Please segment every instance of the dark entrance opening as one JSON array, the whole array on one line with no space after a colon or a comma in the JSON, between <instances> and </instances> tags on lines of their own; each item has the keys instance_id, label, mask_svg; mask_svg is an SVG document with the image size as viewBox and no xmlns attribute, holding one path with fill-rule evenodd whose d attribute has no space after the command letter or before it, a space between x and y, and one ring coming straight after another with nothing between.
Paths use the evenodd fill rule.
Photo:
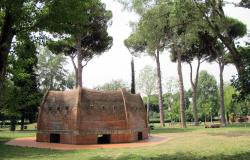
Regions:
<instances>
[{"instance_id":1,"label":"dark entrance opening","mask_svg":"<svg viewBox=\"0 0 250 160\"><path fill-rule=\"evenodd\" d=\"M60 134L50 134L50 143L60 143Z\"/></svg>"},{"instance_id":2,"label":"dark entrance opening","mask_svg":"<svg viewBox=\"0 0 250 160\"><path fill-rule=\"evenodd\" d=\"M143 136L142 132L138 132L138 140L143 140Z\"/></svg>"},{"instance_id":3,"label":"dark entrance opening","mask_svg":"<svg viewBox=\"0 0 250 160\"><path fill-rule=\"evenodd\" d=\"M111 137L110 139L111 136L109 134L106 134L102 135L98 135L98 144L109 144L110 142Z\"/></svg>"}]
</instances>

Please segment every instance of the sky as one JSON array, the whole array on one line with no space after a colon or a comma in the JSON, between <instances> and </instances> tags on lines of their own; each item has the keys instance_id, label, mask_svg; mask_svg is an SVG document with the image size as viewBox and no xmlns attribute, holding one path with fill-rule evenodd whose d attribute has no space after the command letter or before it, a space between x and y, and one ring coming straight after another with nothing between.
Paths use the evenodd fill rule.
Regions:
<instances>
[{"instance_id":1,"label":"sky","mask_svg":"<svg viewBox=\"0 0 250 160\"><path fill-rule=\"evenodd\" d=\"M104 53L100 56L95 58L89 62L87 66L83 70L83 86L87 88L93 88L98 85L101 85L112 80L121 79L126 82L130 85L131 79L131 56L129 52L125 46L124 46L123 42L130 34L132 30L130 26L129 27L129 22L134 21L138 18L135 14L130 12L124 11L122 5L117 2L113 0L101 0L106 4L106 8L113 12L112 25L108 29L109 34L113 37L113 45L111 49ZM167 85L166 83L168 78L172 77L177 79L177 64L171 62L169 57L170 53L165 52L161 54L160 60L161 62L162 80L163 86ZM232 5L225 5L227 6L223 9L228 16L240 19L240 20L246 24L249 31L250 27L250 10L241 8L237 8ZM146 65L150 65L156 67L155 61L151 57L143 56L139 58L135 58L135 71L137 76L142 68ZM218 64L214 63L210 64L204 62L201 66L201 70L207 70L210 74L214 75L217 81L219 81L219 71ZM190 80L189 76L190 72L188 65L184 63L182 67L183 71L184 83L185 89L190 89ZM237 73L235 68L232 64L225 67L224 74L224 81L229 82L233 75ZM69 67L73 70L73 66Z\"/></svg>"}]
</instances>

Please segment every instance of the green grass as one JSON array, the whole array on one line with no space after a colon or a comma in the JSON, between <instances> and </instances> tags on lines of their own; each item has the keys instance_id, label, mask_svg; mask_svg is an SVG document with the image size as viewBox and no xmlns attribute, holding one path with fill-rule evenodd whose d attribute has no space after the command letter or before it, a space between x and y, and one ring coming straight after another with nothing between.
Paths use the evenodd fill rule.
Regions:
<instances>
[{"instance_id":1,"label":"green grass","mask_svg":"<svg viewBox=\"0 0 250 160\"><path fill-rule=\"evenodd\" d=\"M8 146L3 143L6 141L18 137L34 136L36 131L15 132L15 133L4 130L0 130L0 159L9 160L29 160L33 159L40 160L44 159L57 160L66 160L70 159L75 160L81 159L98 160L139 160L143 159L148 160L163 160L167 159L182 160L199 160L203 159L212 160L219 160L223 159L232 160L250 160L250 124L235 124L225 128L207 129L203 127L189 127L186 129L181 129L176 127L172 128L162 128L157 125L155 130L150 134L160 134L169 138L169 141L156 146L136 148L132 149L125 148L115 149L96 149L72 151L62 151L45 149L27 148Z\"/></svg>"}]
</instances>

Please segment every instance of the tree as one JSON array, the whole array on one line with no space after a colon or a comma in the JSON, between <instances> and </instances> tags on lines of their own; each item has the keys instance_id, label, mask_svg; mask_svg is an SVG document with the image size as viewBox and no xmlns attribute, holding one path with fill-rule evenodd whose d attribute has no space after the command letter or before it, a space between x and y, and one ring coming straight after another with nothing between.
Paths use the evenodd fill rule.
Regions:
<instances>
[{"instance_id":1,"label":"tree","mask_svg":"<svg viewBox=\"0 0 250 160\"><path fill-rule=\"evenodd\" d=\"M201 24L197 26L192 28L191 33L189 30L188 35L188 36L192 36L197 38L189 38L189 44L184 44L187 43L185 40L183 45L187 45L186 46L184 53L181 58L182 58L182 61L186 62L189 64L190 70L190 81L192 89L192 97L193 113L195 125L199 125L197 107L197 88L199 77L199 73L201 64L206 61L212 61L215 57L216 54L213 49L215 44L216 44L216 38L213 37L209 31L210 30L206 30L206 26L205 26ZM197 60L197 66L195 70L194 72L193 70L193 66L192 61L195 61L193 60ZM195 73L194 78L193 80L193 72Z\"/></svg>"},{"instance_id":2,"label":"tree","mask_svg":"<svg viewBox=\"0 0 250 160\"><path fill-rule=\"evenodd\" d=\"M13 38L17 34L27 30L31 31L35 26L39 13L40 13L38 9L36 9L36 4L40 1L38 0L26 0L16 1L14 2L10 0L5 0L7 1L1 1L0 4L0 22L1 20L0 27L0 89L2 89L4 78L5 80L6 73L6 69L8 65L8 58Z\"/></svg>"},{"instance_id":3,"label":"tree","mask_svg":"<svg viewBox=\"0 0 250 160\"><path fill-rule=\"evenodd\" d=\"M11 131L15 131L15 127L17 122L17 118L21 117L20 116L20 112L18 112L18 107L16 103L16 96L17 96L15 91L15 87L13 82L9 80L5 80L7 81L4 81L3 91L1 95L0 96L0 102L1 114L2 114L7 117L10 122L11 127L10 129Z\"/></svg>"},{"instance_id":4,"label":"tree","mask_svg":"<svg viewBox=\"0 0 250 160\"><path fill-rule=\"evenodd\" d=\"M73 72L69 73L66 77L66 87L69 89L73 89L75 86L76 81L75 83L76 80L75 79L75 74L76 73Z\"/></svg>"},{"instance_id":5,"label":"tree","mask_svg":"<svg viewBox=\"0 0 250 160\"><path fill-rule=\"evenodd\" d=\"M224 65L229 62L227 62L223 44L219 41L218 42L218 38L210 33L208 29L204 31L199 31L198 34L198 41L196 41L192 44L191 49L188 49L188 55L184 56L184 60L188 62L190 66L191 74L190 73L191 80L191 84L193 91L193 108L194 114L195 124L198 125L197 104L197 87L198 83L199 73L200 64L205 61L215 61L219 64L220 74L220 103L221 121L222 125L226 126L225 115L224 98L223 79L223 75ZM195 81L193 83L192 76L192 66L190 62L191 61L193 56L197 57L198 61L198 62Z\"/></svg>"},{"instance_id":6,"label":"tree","mask_svg":"<svg viewBox=\"0 0 250 160\"><path fill-rule=\"evenodd\" d=\"M25 129L24 128L24 120L29 118L31 121L32 117L35 119L35 116L38 110L37 107L39 105L41 97L41 94L38 87L38 82L37 77L38 79L37 73L36 75L35 70L37 66L37 54L36 47L33 41L31 41L30 36L26 34L22 35L18 35L17 38L17 42L15 47L14 45L14 55L12 56L16 56L16 58L12 57L11 63L13 67L9 69L12 71L10 71L13 77L11 78L14 83L15 87L15 95L19 96L17 97L15 102L18 103L15 105L19 106L18 112L20 113L21 117L21 130Z\"/></svg>"},{"instance_id":7,"label":"tree","mask_svg":"<svg viewBox=\"0 0 250 160\"><path fill-rule=\"evenodd\" d=\"M235 87L240 94L238 95L238 99L242 99L240 100L247 99L249 97L250 93L250 87L249 83L250 75L250 45L248 44L247 46L243 47L238 47L238 53L239 51L241 58L242 56L242 66L243 66L245 71L244 74L241 75L241 77L234 77L232 85Z\"/></svg>"},{"instance_id":8,"label":"tree","mask_svg":"<svg viewBox=\"0 0 250 160\"><path fill-rule=\"evenodd\" d=\"M37 73L36 75L35 71L37 64L37 59L36 55L37 55L36 47L33 41L31 40L30 35L24 33L22 34L18 34L15 45L13 46L13 50L9 57L9 61L10 65L7 70L9 80L6 81L4 90L3 95L1 98L2 104L0 104L3 108L4 114L10 118L11 122L11 130L15 130L15 126L18 119L21 118L21 130L25 129L24 128L24 120L27 119L31 122L36 119L37 107L40 102L41 96L38 86Z\"/></svg>"},{"instance_id":9,"label":"tree","mask_svg":"<svg viewBox=\"0 0 250 160\"><path fill-rule=\"evenodd\" d=\"M165 82L165 87L163 88L165 88L167 93L169 93L174 94L178 92L179 82L178 84L178 79L177 79L174 77L168 77Z\"/></svg>"},{"instance_id":10,"label":"tree","mask_svg":"<svg viewBox=\"0 0 250 160\"><path fill-rule=\"evenodd\" d=\"M239 4L240 7L250 8L250 1L248 0L241 0L241 2Z\"/></svg>"},{"instance_id":11,"label":"tree","mask_svg":"<svg viewBox=\"0 0 250 160\"><path fill-rule=\"evenodd\" d=\"M129 43L132 43L128 41L128 39L126 39L125 41L124 39L124 44L127 48L132 56L131 61L131 93L134 94L135 94L135 90L136 88L135 83L136 85L135 81L135 77L134 62L134 56L135 56L137 51L135 50L136 51L131 50L130 46L131 44Z\"/></svg>"},{"instance_id":12,"label":"tree","mask_svg":"<svg viewBox=\"0 0 250 160\"><path fill-rule=\"evenodd\" d=\"M186 128L185 107L185 97L182 70L182 61L185 60L191 64L191 60L196 56L186 54L189 52L185 48L192 46L188 43L195 41L193 40L197 37L195 36L191 36L195 30L197 30L198 29L192 26L201 26L200 24L196 22L196 18L197 16L195 8L193 8L193 4L189 1L174 1L171 8L170 16L169 17L170 25L169 29L171 33L172 31L172 36L170 37L171 41L171 59L173 62L177 62L177 68L179 80L180 108L181 122L181 126L182 128ZM194 110L194 117L196 117L196 110ZM192 67L190 64L190 68L192 69ZM196 109L195 107L194 105L194 109ZM191 82L193 81L192 79Z\"/></svg>"},{"instance_id":13,"label":"tree","mask_svg":"<svg viewBox=\"0 0 250 160\"><path fill-rule=\"evenodd\" d=\"M73 34L75 39L78 39L78 50L81 51L80 38L80 32L84 36L89 35L91 29L94 30L98 30L102 33L101 35L105 37L107 33L105 31L107 27L105 28L95 25L90 26L89 23L98 20L100 25L101 23L106 24L107 21L101 16L104 12L104 16L109 20L111 16L111 12L106 12L104 8L104 4L100 2L100 0L87 1L79 0L59 0L22 0L14 2L10 0L0 1L1 22L0 27L0 72L0 88L2 86L6 71L8 55L11 47L14 36L19 33L26 32L31 33L38 32L42 34L33 34L40 42L44 42L48 38L44 32L50 33L58 37L66 37ZM96 41L98 34L94 36L93 35L86 40L94 42L93 45L102 45L97 41ZM96 17L97 18L93 19L93 10ZM110 41L110 37L106 41L109 45ZM81 70L79 67L79 72ZM81 31L85 31L84 33Z\"/></svg>"},{"instance_id":14,"label":"tree","mask_svg":"<svg viewBox=\"0 0 250 160\"><path fill-rule=\"evenodd\" d=\"M146 99L147 105L147 115L149 120L150 101L150 96L155 93L156 87L157 78L156 71L152 66L146 65L140 72L137 81L137 85L138 89L137 90L142 93L146 95L147 97L147 101Z\"/></svg>"},{"instance_id":15,"label":"tree","mask_svg":"<svg viewBox=\"0 0 250 160\"><path fill-rule=\"evenodd\" d=\"M136 93L135 87L136 89L135 85L136 83L135 80L135 75L134 64L134 60L132 56L131 65L131 93L134 94Z\"/></svg>"},{"instance_id":16,"label":"tree","mask_svg":"<svg viewBox=\"0 0 250 160\"><path fill-rule=\"evenodd\" d=\"M246 75L245 70L244 63L240 53L239 52L236 47L235 42L235 38L244 36L246 33L246 25L241 22L238 20L231 18L225 16L223 9L223 2L222 0L216 1L211 0L207 1L201 1L195 0L196 7L197 7L202 15L203 16L199 19L203 19L204 21L209 27L213 32L220 40L225 46L228 50L231 56L232 61L236 68L238 73L238 76L239 80L244 79L244 75ZM244 90L244 85L240 87ZM241 1L244 2L246 1Z\"/></svg>"},{"instance_id":17,"label":"tree","mask_svg":"<svg viewBox=\"0 0 250 160\"><path fill-rule=\"evenodd\" d=\"M205 116L209 114L207 113L211 113L211 117L212 115L214 116L218 115L218 90L217 83L214 77L206 72L207 71L201 71L200 73L198 85L198 105L200 108L200 114Z\"/></svg>"},{"instance_id":18,"label":"tree","mask_svg":"<svg viewBox=\"0 0 250 160\"><path fill-rule=\"evenodd\" d=\"M126 6L130 8L137 13L142 17L138 25L139 26L137 30L142 34L143 40L134 45L134 50L146 50L152 53L156 52L156 58L157 66L159 66L159 57L157 51L162 52L166 48L172 47L172 51L176 52L176 60L181 57L182 49L186 47L180 49L182 45L179 43L181 35L184 35L186 25L190 22L192 18L195 14L185 14L189 11L193 11L193 9L190 4L192 4L187 2L183 3L183 1L148 1L150 0L143 1L137 0L135 1L123 1ZM182 117L182 127L186 127L185 117L184 98L184 88L182 80L181 66L180 61L176 61L180 63L178 63L178 69L180 81L179 80L180 86L180 94L182 94L180 104L181 109L180 109ZM131 43L135 42L139 36L133 33L130 38ZM161 107L161 105L158 106Z\"/></svg>"},{"instance_id":19,"label":"tree","mask_svg":"<svg viewBox=\"0 0 250 160\"><path fill-rule=\"evenodd\" d=\"M224 127L226 125L225 110L224 95L224 82L223 75L224 67L226 64L226 62L224 56L225 56L222 52L222 54L219 58L218 56L218 61L220 73L219 72L220 81L220 85L219 83L220 89L220 106L221 122Z\"/></svg>"},{"instance_id":20,"label":"tree","mask_svg":"<svg viewBox=\"0 0 250 160\"><path fill-rule=\"evenodd\" d=\"M168 107L168 111L170 112L170 120L172 124L173 117L177 117L175 116L174 115L174 111L173 113L174 109L173 107L174 105L174 94L175 96L178 92L179 84L178 80L173 77L169 77L166 81L165 85L166 91L164 102L166 103Z\"/></svg>"},{"instance_id":21,"label":"tree","mask_svg":"<svg viewBox=\"0 0 250 160\"><path fill-rule=\"evenodd\" d=\"M0 22L1 20L0 27L0 78L1 76L0 83L0 90L2 87L3 81L6 75L6 69L8 66L8 58L10 51L11 46L13 42L13 38L20 33L24 32L29 33L40 31L45 31L56 33L66 33L66 27L59 27L52 24L60 24L61 26L65 26L69 21L73 17L77 17L79 13L77 13L71 8L67 8L68 3L75 4L76 1L80 2L80 0L69 1L65 0L60 1L65 6L60 6L60 9L55 7L58 1L54 0L50 1L44 0L22 0L18 1L6 0L0 2L0 15L1 13ZM48 18L47 14L52 13L53 11L54 15ZM42 36L37 39L44 39L44 36Z\"/></svg>"},{"instance_id":22,"label":"tree","mask_svg":"<svg viewBox=\"0 0 250 160\"><path fill-rule=\"evenodd\" d=\"M229 84L225 84L224 89L224 98L225 112L227 121L229 124L230 115L234 113L233 110L234 110L233 107L234 109L233 102L233 97L236 93L235 88Z\"/></svg>"},{"instance_id":23,"label":"tree","mask_svg":"<svg viewBox=\"0 0 250 160\"><path fill-rule=\"evenodd\" d=\"M70 56L72 63L74 67L76 78L76 87L82 87L82 70L93 57L101 54L107 50L112 46L113 39L107 34L108 23L112 17L112 12L105 9L105 5L98 0L95 0L88 3L87 8L83 3L79 5L83 7L78 8L81 15L79 19L74 19L72 20L69 33L71 37L67 38L57 41L49 41L48 46L52 52L57 53L55 54L63 53L66 55ZM74 60L76 58L77 62L76 64Z\"/></svg>"},{"instance_id":24,"label":"tree","mask_svg":"<svg viewBox=\"0 0 250 160\"><path fill-rule=\"evenodd\" d=\"M167 19L166 17L162 17L162 19L156 18L160 13L165 6L165 10L167 6L166 4L163 8L162 6L153 8L143 15L143 16L140 20L134 33L130 35L130 36L125 42L126 46L132 50L132 53L140 53L145 52L149 55L155 58L157 69L158 84L158 88L160 115L160 121L162 126L165 126L164 119L164 111L163 104L161 75L160 60L160 53L164 50L164 46L165 48L167 42L166 35L164 32L167 23ZM155 18L155 21L150 21Z\"/></svg>"},{"instance_id":25,"label":"tree","mask_svg":"<svg viewBox=\"0 0 250 160\"><path fill-rule=\"evenodd\" d=\"M112 80L109 82L105 83L102 85L95 87L93 87L97 90L102 91L116 91L120 89L124 88L128 90L128 88L129 88L127 83L122 80Z\"/></svg>"},{"instance_id":26,"label":"tree","mask_svg":"<svg viewBox=\"0 0 250 160\"><path fill-rule=\"evenodd\" d=\"M38 64L37 73L39 77L40 84L41 90L45 91L46 90L64 90L69 87L67 85L68 81L68 77L69 73L66 69L63 68L67 65L66 57L65 59L64 55L55 55L50 52L47 48L40 48L40 53L38 56Z\"/></svg>"}]
</instances>

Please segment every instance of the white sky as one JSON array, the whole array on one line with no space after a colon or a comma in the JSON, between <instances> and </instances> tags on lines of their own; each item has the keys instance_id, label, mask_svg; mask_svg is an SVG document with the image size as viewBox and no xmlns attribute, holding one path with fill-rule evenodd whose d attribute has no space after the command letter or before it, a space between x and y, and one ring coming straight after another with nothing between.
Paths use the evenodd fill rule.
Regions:
<instances>
[{"instance_id":1,"label":"white sky","mask_svg":"<svg viewBox=\"0 0 250 160\"><path fill-rule=\"evenodd\" d=\"M121 79L130 84L131 80L131 70L130 65L131 59L131 55L123 44L123 41L130 35L131 31L129 24L130 21L136 20L135 14L122 11L122 7L119 3L112 0L102 0L107 5L107 9L111 10L113 14L112 24L109 29L109 33L113 38L113 45L111 49L105 53L100 56L93 59L89 63L83 70L83 85L88 88L92 88L96 86L112 80L113 79ZM163 84L166 83L166 79L169 77L177 77L177 64L170 61L169 57L169 53L163 53L161 56L161 65L163 80ZM250 29L250 10L241 8L236 8L232 5L228 5L224 8L226 15L237 18L244 22ZM156 65L153 59L148 57L135 58L135 66L136 76L139 72L145 65L152 65L154 68ZM218 82L219 79L219 72L217 64L209 64L205 63L201 65L201 70L207 70L211 74L213 74L216 78ZM230 81L231 77L236 74L236 70L234 66L230 65L225 67L224 74L224 81ZM184 64L182 68L183 68L183 73L185 89L190 88L189 74L190 70L188 65Z\"/></svg>"}]
</instances>

